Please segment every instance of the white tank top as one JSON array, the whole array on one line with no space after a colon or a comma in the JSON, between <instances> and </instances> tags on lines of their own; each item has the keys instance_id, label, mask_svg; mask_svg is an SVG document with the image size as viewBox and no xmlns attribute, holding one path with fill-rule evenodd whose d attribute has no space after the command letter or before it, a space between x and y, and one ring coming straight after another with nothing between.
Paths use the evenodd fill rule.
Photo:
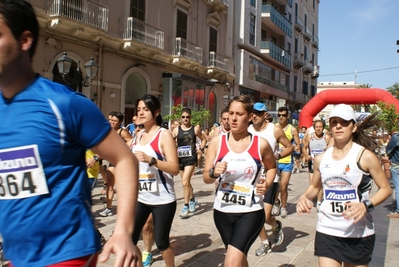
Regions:
<instances>
[{"instance_id":1,"label":"white tank top","mask_svg":"<svg viewBox=\"0 0 399 267\"><path fill-rule=\"evenodd\" d=\"M173 176L167 173L160 171L156 166L149 166L149 164L144 162L139 162L139 188L138 201L145 204L152 205L168 204L176 200L174 185ZM153 157L159 160L165 161L165 157L161 149L161 137L162 131L167 130L163 128L160 128L151 141L144 145L140 144L141 135L137 142L131 146L132 152L141 151L152 157Z\"/></svg>"},{"instance_id":2,"label":"white tank top","mask_svg":"<svg viewBox=\"0 0 399 267\"><path fill-rule=\"evenodd\" d=\"M319 138L314 134L316 133L312 133L310 138L309 147L310 155L312 158L313 159L318 155L324 152L327 147L327 143L324 132L323 135Z\"/></svg>"},{"instance_id":3,"label":"white tank top","mask_svg":"<svg viewBox=\"0 0 399 267\"><path fill-rule=\"evenodd\" d=\"M253 126L253 125L248 126L248 131L253 134L261 137L266 139L271 147L273 151L273 153L277 151L278 147L278 145L274 132L275 125L272 123L268 123L267 127L261 131L256 131ZM274 183L278 183L280 180L281 175L280 174L279 168L277 168L276 177L275 175ZM278 165L277 161L276 160L276 165ZM264 171L260 172L264 174Z\"/></svg>"},{"instance_id":4,"label":"white tank top","mask_svg":"<svg viewBox=\"0 0 399 267\"><path fill-rule=\"evenodd\" d=\"M214 209L227 213L245 213L264 209L263 208L263 196L257 196L255 193L255 186L259 181L262 160L260 151L259 136L253 135L249 146L244 152L236 153L231 150L228 145L228 136L231 134L228 133L220 135L220 143L214 164L217 162L227 161L227 169L225 173L220 176L214 204Z\"/></svg>"},{"instance_id":5,"label":"white tank top","mask_svg":"<svg viewBox=\"0 0 399 267\"><path fill-rule=\"evenodd\" d=\"M374 234L374 224L370 213L366 213L362 220L354 225L353 220L346 220L341 213L344 211L344 203L348 201L355 202L360 202L365 199L369 199L369 189L362 192L360 185L364 183L364 176L365 172L360 169L357 164L357 159L364 148L354 142L352 147L347 155L342 159L337 161L332 158L333 146L326 150L320 162L320 168L323 190L324 199L321 205L318 217L317 231L326 234L334 236L356 238L369 236Z\"/></svg>"}]
</instances>

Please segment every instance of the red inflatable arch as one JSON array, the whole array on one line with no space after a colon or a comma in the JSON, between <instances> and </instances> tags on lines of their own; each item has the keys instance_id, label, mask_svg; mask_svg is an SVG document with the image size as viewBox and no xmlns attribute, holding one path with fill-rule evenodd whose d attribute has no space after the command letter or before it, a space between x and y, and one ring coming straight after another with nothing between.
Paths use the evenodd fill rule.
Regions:
<instances>
[{"instance_id":1,"label":"red inflatable arch","mask_svg":"<svg viewBox=\"0 0 399 267\"><path fill-rule=\"evenodd\" d=\"M309 127L312 125L312 121L313 117L317 115L326 105L331 104L339 104L343 103L348 104L374 104L379 101L381 101L392 104L396 105L396 110L399 114L399 102L393 95L386 91L382 89L376 88L372 88L362 89L354 88L352 89L344 89L324 90L314 96L303 108L300 113L299 120L300 127L304 126Z\"/></svg>"}]
</instances>

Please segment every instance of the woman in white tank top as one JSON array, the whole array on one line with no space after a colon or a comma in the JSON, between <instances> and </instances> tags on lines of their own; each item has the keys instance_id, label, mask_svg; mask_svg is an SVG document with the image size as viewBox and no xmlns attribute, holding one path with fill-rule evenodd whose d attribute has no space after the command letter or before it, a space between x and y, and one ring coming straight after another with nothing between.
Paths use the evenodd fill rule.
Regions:
<instances>
[{"instance_id":1,"label":"woman in white tank top","mask_svg":"<svg viewBox=\"0 0 399 267\"><path fill-rule=\"evenodd\" d=\"M314 172L312 182L306 191L298 200L297 213L310 213L313 205L311 200L316 196L319 190L323 189L324 197L320 209L315 241L315 253L319 258L319 266L328 266L337 267L345 264L367 266L370 261L375 241L374 225L370 211L390 196L391 190L377 157L373 152L376 144L372 142L365 133L364 128L380 123L375 114L370 116L358 126L353 110L350 105L340 104L332 109L329 118L330 131L335 144L314 160ZM372 184L371 176L379 189L373 196L369 196Z\"/></svg>"}]
</instances>

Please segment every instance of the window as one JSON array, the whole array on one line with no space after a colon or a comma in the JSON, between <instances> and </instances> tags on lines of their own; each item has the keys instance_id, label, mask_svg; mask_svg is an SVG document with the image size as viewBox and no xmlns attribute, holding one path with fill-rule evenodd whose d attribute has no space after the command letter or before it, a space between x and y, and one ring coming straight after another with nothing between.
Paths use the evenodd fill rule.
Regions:
<instances>
[{"instance_id":1,"label":"window","mask_svg":"<svg viewBox=\"0 0 399 267\"><path fill-rule=\"evenodd\" d=\"M306 33L307 21L307 14L304 14L304 23L305 31Z\"/></svg>"},{"instance_id":2,"label":"window","mask_svg":"<svg viewBox=\"0 0 399 267\"><path fill-rule=\"evenodd\" d=\"M316 0L313 0L313 9L316 9Z\"/></svg>"},{"instance_id":3,"label":"window","mask_svg":"<svg viewBox=\"0 0 399 267\"><path fill-rule=\"evenodd\" d=\"M316 54L312 53L312 57L311 62L314 66L315 64L315 55Z\"/></svg>"},{"instance_id":4,"label":"window","mask_svg":"<svg viewBox=\"0 0 399 267\"><path fill-rule=\"evenodd\" d=\"M304 95L308 95L308 82L307 81L303 81L303 85L302 92Z\"/></svg>"},{"instance_id":5,"label":"window","mask_svg":"<svg viewBox=\"0 0 399 267\"><path fill-rule=\"evenodd\" d=\"M212 52L217 52L217 30L215 28L211 27L210 26L209 37L209 51Z\"/></svg>"},{"instance_id":6,"label":"window","mask_svg":"<svg viewBox=\"0 0 399 267\"><path fill-rule=\"evenodd\" d=\"M289 42L287 42L287 50L290 54L291 52L291 43Z\"/></svg>"},{"instance_id":7,"label":"window","mask_svg":"<svg viewBox=\"0 0 399 267\"><path fill-rule=\"evenodd\" d=\"M252 0L250 1L251 5L251 6L255 7L256 5L256 0Z\"/></svg>"},{"instance_id":8,"label":"window","mask_svg":"<svg viewBox=\"0 0 399 267\"><path fill-rule=\"evenodd\" d=\"M266 41L267 39L267 33L263 28L261 31L261 41Z\"/></svg>"},{"instance_id":9,"label":"window","mask_svg":"<svg viewBox=\"0 0 399 267\"><path fill-rule=\"evenodd\" d=\"M187 39L187 14L182 11L178 9L177 12L177 18L176 33L176 37L180 37L184 39Z\"/></svg>"},{"instance_id":10,"label":"window","mask_svg":"<svg viewBox=\"0 0 399 267\"><path fill-rule=\"evenodd\" d=\"M250 14L250 24L249 35L250 33L249 40L250 44L255 45L255 26L256 16L252 14Z\"/></svg>"},{"instance_id":11,"label":"window","mask_svg":"<svg viewBox=\"0 0 399 267\"><path fill-rule=\"evenodd\" d=\"M304 46L304 60L307 60L308 59L307 52L307 46Z\"/></svg>"},{"instance_id":12,"label":"window","mask_svg":"<svg viewBox=\"0 0 399 267\"><path fill-rule=\"evenodd\" d=\"M294 53L298 53L298 48L299 42L298 38L295 38L294 49Z\"/></svg>"},{"instance_id":13,"label":"window","mask_svg":"<svg viewBox=\"0 0 399 267\"><path fill-rule=\"evenodd\" d=\"M298 91L297 87L298 77L296 76L294 76L294 92L297 92Z\"/></svg>"},{"instance_id":14,"label":"window","mask_svg":"<svg viewBox=\"0 0 399 267\"><path fill-rule=\"evenodd\" d=\"M140 20L143 21L145 21L145 0L131 0L130 15L130 16Z\"/></svg>"}]
</instances>

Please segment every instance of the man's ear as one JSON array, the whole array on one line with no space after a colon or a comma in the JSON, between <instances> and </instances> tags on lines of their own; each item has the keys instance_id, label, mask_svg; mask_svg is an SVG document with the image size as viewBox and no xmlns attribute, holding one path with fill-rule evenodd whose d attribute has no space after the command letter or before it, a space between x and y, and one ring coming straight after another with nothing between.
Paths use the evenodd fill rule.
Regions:
<instances>
[{"instance_id":1,"label":"man's ear","mask_svg":"<svg viewBox=\"0 0 399 267\"><path fill-rule=\"evenodd\" d=\"M33 34L29 31L25 30L21 35L19 39L20 44L23 51L29 51L32 46L34 39Z\"/></svg>"}]
</instances>

